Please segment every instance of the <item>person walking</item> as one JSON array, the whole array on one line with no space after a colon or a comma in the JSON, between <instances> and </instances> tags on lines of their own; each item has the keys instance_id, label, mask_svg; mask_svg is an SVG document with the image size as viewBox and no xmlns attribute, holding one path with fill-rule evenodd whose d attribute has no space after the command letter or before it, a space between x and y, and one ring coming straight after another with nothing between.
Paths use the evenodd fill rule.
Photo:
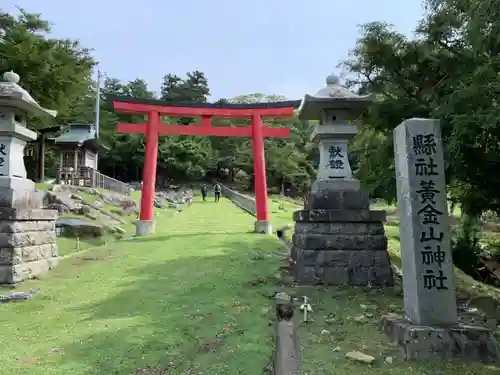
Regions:
<instances>
[{"instance_id":1,"label":"person walking","mask_svg":"<svg viewBox=\"0 0 500 375\"><path fill-rule=\"evenodd\" d=\"M206 201L207 191L208 190L206 185L204 183L201 187L201 193L203 201Z\"/></svg>"},{"instance_id":2,"label":"person walking","mask_svg":"<svg viewBox=\"0 0 500 375\"><path fill-rule=\"evenodd\" d=\"M221 187L219 183L216 183L214 187L214 192L215 202L219 202L221 193Z\"/></svg>"}]
</instances>

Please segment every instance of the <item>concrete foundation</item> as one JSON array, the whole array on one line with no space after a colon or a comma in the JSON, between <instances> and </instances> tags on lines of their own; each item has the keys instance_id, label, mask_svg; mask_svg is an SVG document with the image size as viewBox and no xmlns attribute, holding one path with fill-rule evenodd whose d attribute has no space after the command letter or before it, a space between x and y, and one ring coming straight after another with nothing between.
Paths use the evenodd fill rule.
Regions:
<instances>
[{"instance_id":1,"label":"concrete foundation","mask_svg":"<svg viewBox=\"0 0 500 375\"><path fill-rule=\"evenodd\" d=\"M256 220L254 224L254 231L255 233L272 234L272 225L270 221L264 220Z\"/></svg>"},{"instance_id":2,"label":"concrete foundation","mask_svg":"<svg viewBox=\"0 0 500 375\"><path fill-rule=\"evenodd\" d=\"M441 359L458 358L463 360L483 362L482 363L500 365L500 355L496 341L488 328L459 324L448 327L440 327L416 325L405 319L399 315L391 314L381 318L380 329L387 334L391 341L401 349L406 359L410 360L415 359L425 360L438 358Z\"/></svg>"},{"instance_id":3,"label":"concrete foundation","mask_svg":"<svg viewBox=\"0 0 500 375\"><path fill-rule=\"evenodd\" d=\"M151 234L155 232L155 224L154 220L148 221L150 220L137 220L136 223L136 236L142 236Z\"/></svg>"}]
</instances>

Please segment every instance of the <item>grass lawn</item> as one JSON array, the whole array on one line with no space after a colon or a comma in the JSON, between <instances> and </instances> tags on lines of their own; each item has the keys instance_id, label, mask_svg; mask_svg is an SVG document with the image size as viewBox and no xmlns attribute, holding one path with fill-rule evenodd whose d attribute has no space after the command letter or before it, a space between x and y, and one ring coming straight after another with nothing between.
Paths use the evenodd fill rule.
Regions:
<instances>
[{"instance_id":1,"label":"grass lawn","mask_svg":"<svg viewBox=\"0 0 500 375\"><path fill-rule=\"evenodd\" d=\"M41 279L24 283L18 290L39 289L41 293L29 301L0 305L0 323L2 327L0 358L2 374L59 375L120 374L262 374L271 356L273 328L268 323L273 314L271 295L276 281L280 246L273 238L249 233L253 226L253 218L224 199L219 204L195 202L183 212L167 217L167 211L157 217L157 233L153 236L129 239L87 251L63 260L57 268ZM166 372L135 372L148 366L165 368Z\"/></svg>"}]
</instances>

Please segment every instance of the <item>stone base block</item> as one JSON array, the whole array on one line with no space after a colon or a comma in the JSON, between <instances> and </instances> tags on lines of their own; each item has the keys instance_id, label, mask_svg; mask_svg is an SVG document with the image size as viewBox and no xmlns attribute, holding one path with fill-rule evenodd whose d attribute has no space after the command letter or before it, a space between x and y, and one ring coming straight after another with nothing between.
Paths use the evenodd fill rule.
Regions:
<instances>
[{"instance_id":1,"label":"stone base block","mask_svg":"<svg viewBox=\"0 0 500 375\"><path fill-rule=\"evenodd\" d=\"M308 210L321 209L360 210L369 210L369 206L370 204L368 195L361 191L348 191L326 190L310 193L307 207L304 208Z\"/></svg>"},{"instance_id":2,"label":"stone base block","mask_svg":"<svg viewBox=\"0 0 500 375\"><path fill-rule=\"evenodd\" d=\"M272 234L272 225L270 221L266 220L256 220L254 224L254 231L255 233Z\"/></svg>"},{"instance_id":3,"label":"stone base block","mask_svg":"<svg viewBox=\"0 0 500 375\"><path fill-rule=\"evenodd\" d=\"M293 212L293 219L295 222L312 223L365 223L384 222L386 219L386 212L382 210L356 210L334 209L317 209L315 210L301 210Z\"/></svg>"},{"instance_id":4,"label":"stone base block","mask_svg":"<svg viewBox=\"0 0 500 375\"><path fill-rule=\"evenodd\" d=\"M154 220L137 220L136 223L136 236L142 236L151 234L155 232L155 224Z\"/></svg>"},{"instance_id":5,"label":"stone base block","mask_svg":"<svg viewBox=\"0 0 500 375\"><path fill-rule=\"evenodd\" d=\"M56 243L55 222L57 211L47 210L28 210L22 211L0 208L0 218L9 217L0 221L0 284L13 284L40 275L54 267L58 263L59 255Z\"/></svg>"},{"instance_id":6,"label":"stone base block","mask_svg":"<svg viewBox=\"0 0 500 375\"><path fill-rule=\"evenodd\" d=\"M356 179L338 178L339 179L325 180L318 180L312 183L311 188L311 193L314 194L318 192L325 191L360 191L360 181Z\"/></svg>"},{"instance_id":7,"label":"stone base block","mask_svg":"<svg viewBox=\"0 0 500 375\"><path fill-rule=\"evenodd\" d=\"M323 192L327 198L323 200L320 194L316 195L316 201L312 201L312 205L336 206L336 209L323 209L303 210L294 212L295 228L295 233L292 238L293 247L291 253L294 264L293 271L295 279L298 283L310 285L315 284L364 286L368 285L384 287L394 285L394 278L389 256L387 250L387 239L384 232L383 221L385 217L385 211L372 211L367 208L367 199L359 192L330 192Z\"/></svg>"},{"instance_id":8,"label":"stone base block","mask_svg":"<svg viewBox=\"0 0 500 375\"><path fill-rule=\"evenodd\" d=\"M31 180L24 178L10 176L0 176L0 189L22 190L35 192L35 183Z\"/></svg>"},{"instance_id":9,"label":"stone base block","mask_svg":"<svg viewBox=\"0 0 500 375\"><path fill-rule=\"evenodd\" d=\"M43 205L44 192L39 192L30 190L14 189L0 187L0 207L12 207L18 209L23 209L27 210L32 209L41 209Z\"/></svg>"},{"instance_id":10,"label":"stone base block","mask_svg":"<svg viewBox=\"0 0 500 375\"><path fill-rule=\"evenodd\" d=\"M406 320L402 316L391 314L381 318L380 329L388 335L391 341L399 347L403 351L405 358L409 360L416 359L426 360L435 358L442 359L457 358L470 361L476 361L491 364L500 365L500 353L498 349L496 341L491 333L487 328L476 326L472 326L459 324L451 327L440 327L422 326L414 324Z\"/></svg>"},{"instance_id":11,"label":"stone base block","mask_svg":"<svg viewBox=\"0 0 500 375\"><path fill-rule=\"evenodd\" d=\"M293 268L294 278L299 284L306 285L312 285L321 284L326 285L377 286L382 287L394 285L394 279L392 270L387 252L382 250L378 251L319 251L298 249L294 247L292 253L292 258L296 258L296 262Z\"/></svg>"},{"instance_id":12,"label":"stone base block","mask_svg":"<svg viewBox=\"0 0 500 375\"><path fill-rule=\"evenodd\" d=\"M48 259L42 259L35 261L17 264L15 265L0 265L0 284L14 284L43 274L55 267L59 261L59 257L55 256Z\"/></svg>"},{"instance_id":13,"label":"stone base block","mask_svg":"<svg viewBox=\"0 0 500 375\"><path fill-rule=\"evenodd\" d=\"M0 207L0 226L5 224L10 225L14 222L20 221L21 222L44 221L55 221L58 216L58 210L40 209L26 209L16 208Z\"/></svg>"}]
</instances>

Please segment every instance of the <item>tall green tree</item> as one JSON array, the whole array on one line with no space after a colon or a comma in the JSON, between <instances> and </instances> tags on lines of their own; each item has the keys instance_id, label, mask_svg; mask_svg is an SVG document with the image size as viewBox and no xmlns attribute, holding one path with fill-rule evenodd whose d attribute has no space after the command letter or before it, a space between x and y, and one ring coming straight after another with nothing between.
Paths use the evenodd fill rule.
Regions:
<instances>
[{"instance_id":1,"label":"tall green tree","mask_svg":"<svg viewBox=\"0 0 500 375\"><path fill-rule=\"evenodd\" d=\"M370 109L363 120L365 125L355 147L359 161L359 176L371 185L370 189L390 198L395 196L394 174L392 145L392 130L404 119L415 117L437 118L441 120L445 147L446 170L451 192L466 212L475 216L485 210L500 211L500 195L495 187L500 183L500 176L496 172L500 166L500 118L496 98L500 88L498 77L499 60L496 49L500 44L499 35L495 34L497 21L500 10L492 9L493 1L427 0L427 14L417 27L418 39L409 39L397 32L389 25L377 21L361 26L361 36L351 54L350 59L343 64L351 77L350 84L363 93L371 92L377 95L377 101ZM376 158L371 157L370 150L381 149Z\"/></svg>"},{"instance_id":2,"label":"tall green tree","mask_svg":"<svg viewBox=\"0 0 500 375\"><path fill-rule=\"evenodd\" d=\"M40 14L28 12L20 8L18 14L10 14L0 10L0 27L3 31L3 41L0 45L0 72L12 70L21 76L20 84L43 106L58 110L63 119L82 96L86 97L92 89L91 73L95 62L88 49L82 47L78 41L67 39L59 39L51 37L51 29L48 21L42 18ZM30 121L30 125L41 126L42 124L35 121ZM43 119L43 125L47 125L47 120Z\"/></svg>"}]
</instances>

